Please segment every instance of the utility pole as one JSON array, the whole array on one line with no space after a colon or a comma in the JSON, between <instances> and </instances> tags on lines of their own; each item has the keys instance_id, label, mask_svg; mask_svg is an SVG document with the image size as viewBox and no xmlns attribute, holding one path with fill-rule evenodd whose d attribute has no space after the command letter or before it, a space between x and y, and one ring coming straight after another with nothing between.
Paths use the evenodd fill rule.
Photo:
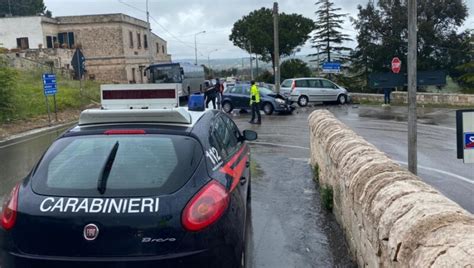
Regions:
<instances>
[{"instance_id":1,"label":"utility pole","mask_svg":"<svg viewBox=\"0 0 474 268\"><path fill-rule=\"evenodd\" d=\"M258 57L257 53L255 58L256 62L256 77L259 77L259 70L258 61Z\"/></svg>"},{"instance_id":2,"label":"utility pole","mask_svg":"<svg viewBox=\"0 0 474 268\"><path fill-rule=\"evenodd\" d=\"M250 40L249 43L249 48L250 64L250 74L251 80L254 80L253 71L253 65L252 52L252 48Z\"/></svg>"},{"instance_id":3,"label":"utility pole","mask_svg":"<svg viewBox=\"0 0 474 268\"><path fill-rule=\"evenodd\" d=\"M417 119L416 102L417 80L417 0L408 0L408 56L407 54L408 68L408 165L409 171L416 175L417 173Z\"/></svg>"},{"instance_id":4,"label":"utility pole","mask_svg":"<svg viewBox=\"0 0 474 268\"><path fill-rule=\"evenodd\" d=\"M152 46L151 44L153 39L152 37L150 20L149 19L149 4L148 6L149 1L147 0L146 1L146 13L148 29L148 37L146 41L147 41L147 46L149 54L149 63L150 65L153 64L153 55ZM155 43L154 41L153 43Z\"/></svg>"},{"instance_id":5,"label":"utility pole","mask_svg":"<svg viewBox=\"0 0 474 268\"><path fill-rule=\"evenodd\" d=\"M275 88L277 95L280 91L280 71L279 66L280 68L279 47L279 39L278 12L278 3L274 1L273 10L273 16L274 36L274 66L275 74L274 72L275 78Z\"/></svg>"},{"instance_id":6,"label":"utility pole","mask_svg":"<svg viewBox=\"0 0 474 268\"><path fill-rule=\"evenodd\" d=\"M198 63L197 54L197 35L201 34L206 32L207 31L203 31L199 32L194 35L195 47L195 65L199 64Z\"/></svg>"}]
</instances>

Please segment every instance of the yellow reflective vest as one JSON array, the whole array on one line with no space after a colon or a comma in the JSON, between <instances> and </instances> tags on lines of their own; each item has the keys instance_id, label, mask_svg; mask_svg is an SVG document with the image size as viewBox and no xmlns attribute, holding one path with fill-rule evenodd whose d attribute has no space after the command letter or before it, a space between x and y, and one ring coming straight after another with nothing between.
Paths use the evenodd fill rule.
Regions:
<instances>
[{"instance_id":1,"label":"yellow reflective vest","mask_svg":"<svg viewBox=\"0 0 474 268\"><path fill-rule=\"evenodd\" d=\"M260 101L260 93L258 87L256 85L252 85L250 89L250 105L252 105L255 101L255 103L259 103Z\"/></svg>"}]
</instances>

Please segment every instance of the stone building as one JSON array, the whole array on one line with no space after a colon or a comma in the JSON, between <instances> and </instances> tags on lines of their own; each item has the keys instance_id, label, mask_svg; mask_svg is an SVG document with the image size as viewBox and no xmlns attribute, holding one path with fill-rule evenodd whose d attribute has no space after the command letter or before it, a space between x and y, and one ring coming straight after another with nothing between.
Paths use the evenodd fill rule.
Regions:
<instances>
[{"instance_id":1,"label":"stone building","mask_svg":"<svg viewBox=\"0 0 474 268\"><path fill-rule=\"evenodd\" d=\"M149 37L147 23L143 21L124 14L105 14L98 15L69 16L50 18L40 16L0 18L0 46L16 51L50 49L72 49L80 47L86 59L87 78L101 81L123 83L144 83L143 69L151 63L171 62L171 56L167 52L167 42L152 32ZM60 67L69 68L63 65Z\"/></svg>"}]
</instances>

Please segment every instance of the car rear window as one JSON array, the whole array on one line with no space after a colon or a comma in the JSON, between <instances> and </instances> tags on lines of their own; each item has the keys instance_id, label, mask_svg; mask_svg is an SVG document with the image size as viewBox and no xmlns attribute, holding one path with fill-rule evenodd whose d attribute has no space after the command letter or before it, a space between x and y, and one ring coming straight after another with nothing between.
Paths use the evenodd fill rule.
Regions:
<instances>
[{"instance_id":1,"label":"car rear window","mask_svg":"<svg viewBox=\"0 0 474 268\"><path fill-rule=\"evenodd\" d=\"M295 84L297 88L298 87L309 87L308 82L307 80L296 80Z\"/></svg>"},{"instance_id":2,"label":"car rear window","mask_svg":"<svg viewBox=\"0 0 474 268\"><path fill-rule=\"evenodd\" d=\"M167 194L174 192L183 186L190 178L198 166L203 154L201 146L195 139L186 136L172 135L88 135L63 138L58 140L52 145L39 164L32 177L33 190L39 194L67 196L137 196ZM107 179L104 194L100 194L98 190L99 181L103 176L106 163L111 160L110 155L116 145L117 147Z\"/></svg>"},{"instance_id":3,"label":"car rear window","mask_svg":"<svg viewBox=\"0 0 474 268\"><path fill-rule=\"evenodd\" d=\"M281 87L285 87L287 88L291 87L292 83L292 80L285 80L281 85Z\"/></svg>"}]
</instances>

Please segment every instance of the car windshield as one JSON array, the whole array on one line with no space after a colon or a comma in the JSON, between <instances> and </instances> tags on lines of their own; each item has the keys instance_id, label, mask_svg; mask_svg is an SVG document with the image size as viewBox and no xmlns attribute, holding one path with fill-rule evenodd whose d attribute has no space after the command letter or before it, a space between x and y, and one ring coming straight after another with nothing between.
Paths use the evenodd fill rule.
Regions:
<instances>
[{"instance_id":1,"label":"car windshield","mask_svg":"<svg viewBox=\"0 0 474 268\"><path fill-rule=\"evenodd\" d=\"M264 87L259 87L259 90L261 94L269 95L270 94L274 94L274 93L271 89Z\"/></svg>"},{"instance_id":2,"label":"car windshield","mask_svg":"<svg viewBox=\"0 0 474 268\"><path fill-rule=\"evenodd\" d=\"M150 79L152 83L181 83L182 81L181 73L180 69L178 65L169 65L167 66L151 66L150 69L151 76Z\"/></svg>"},{"instance_id":3,"label":"car windshield","mask_svg":"<svg viewBox=\"0 0 474 268\"><path fill-rule=\"evenodd\" d=\"M189 137L173 135L151 135L143 136L131 135L103 136L88 135L84 136L63 138L54 143L40 163L32 178L34 191L40 194L71 196L91 196L103 195L97 190L103 188L104 196L125 195L164 194L171 193L177 190L190 178L200 161L202 154L201 147L197 141ZM104 166L107 166L107 181L103 181ZM110 161L111 152L114 153L114 160Z\"/></svg>"}]
</instances>

